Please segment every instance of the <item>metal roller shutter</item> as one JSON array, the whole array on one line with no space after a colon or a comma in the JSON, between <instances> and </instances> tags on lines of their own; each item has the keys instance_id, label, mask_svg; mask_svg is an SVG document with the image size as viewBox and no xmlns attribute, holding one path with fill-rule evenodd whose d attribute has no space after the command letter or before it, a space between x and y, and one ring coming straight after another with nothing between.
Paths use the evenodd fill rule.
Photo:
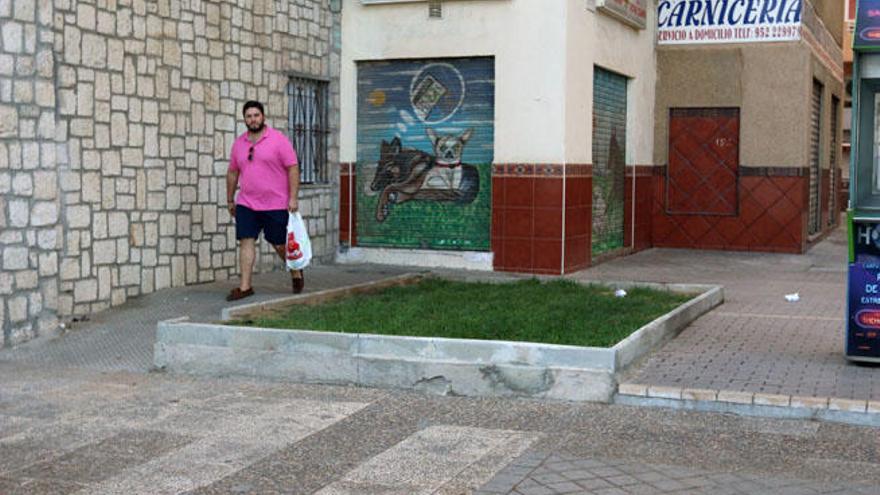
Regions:
<instances>
[{"instance_id":1,"label":"metal roller shutter","mask_svg":"<svg viewBox=\"0 0 880 495\"><path fill-rule=\"evenodd\" d=\"M624 207L624 189L626 156L627 78L595 66L594 72L593 105L593 132L592 151L593 159L592 224L592 257L623 247Z\"/></svg>"},{"instance_id":2,"label":"metal roller shutter","mask_svg":"<svg viewBox=\"0 0 880 495\"><path fill-rule=\"evenodd\" d=\"M829 213L827 221L829 226L834 225L838 216L837 205L837 194L838 158L837 154L838 148L839 118L838 114L840 110L840 100L836 97L832 97L831 122L830 159L829 190Z\"/></svg>"},{"instance_id":3,"label":"metal roller shutter","mask_svg":"<svg viewBox=\"0 0 880 495\"><path fill-rule=\"evenodd\" d=\"M494 150L494 58L460 58L456 59L405 60L358 63L357 192L357 228L359 245L447 250L490 250L491 168Z\"/></svg>"},{"instance_id":4,"label":"metal roller shutter","mask_svg":"<svg viewBox=\"0 0 880 495\"><path fill-rule=\"evenodd\" d=\"M821 176L820 165L821 121L822 95L823 85L814 79L811 102L810 154L810 178L809 211L809 235L817 234L821 229L820 200L820 184Z\"/></svg>"}]
</instances>

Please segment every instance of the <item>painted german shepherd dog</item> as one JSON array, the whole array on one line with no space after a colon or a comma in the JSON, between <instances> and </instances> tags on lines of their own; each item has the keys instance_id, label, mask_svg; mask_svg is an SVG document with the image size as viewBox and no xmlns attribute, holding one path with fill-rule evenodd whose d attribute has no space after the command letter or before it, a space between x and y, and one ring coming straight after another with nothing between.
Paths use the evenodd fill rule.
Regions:
<instances>
[{"instance_id":1,"label":"painted german shepherd dog","mask_svg":"<svg viewBox=\"0 0 880 495\"><path fill-rule=\"evenodd\" d=\"M479 192L479 173L475 166L467 164L451 163L447 160L440 160L435 156L413 148L403 148L399 138L395 137L391 142L382 141L376 173L370 186L371 190L379 194L375 217L378 222L383 222L388 218L394 205L413 200L448 202L459 204L467 204L473 201ZM439 138L430 130L429 135L436 147ZM465 137L460 146L462 148L470 132L458 137Z\"/></svg>"}]
</instances>

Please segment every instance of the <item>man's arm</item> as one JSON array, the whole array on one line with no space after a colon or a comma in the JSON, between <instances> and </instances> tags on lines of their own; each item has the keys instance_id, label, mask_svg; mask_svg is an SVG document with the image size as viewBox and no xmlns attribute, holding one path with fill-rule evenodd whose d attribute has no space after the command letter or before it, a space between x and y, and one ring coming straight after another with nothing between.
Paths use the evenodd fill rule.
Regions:
<instances>
[{"instance_id":1,"label":"man's arm","mask_svg":"<svg viewBox=\"0 0 880 495\"><path fill-rule=\"evenodd\" d=\"M298 191L300 183L299 174L299 166L296 164L288 167L289 189L289 200L288 211L292 213L298 211Z\"/></svg>"},{"instance_id":2,"label":"man's arm","mask_svg":"<svg viewBox=\"0 0 880 495\"><path fill-rule=\"evenodd\" d=\"M227 207L230 215L234 220L235 216L235 206L234 197L236 188L238 183L239 173L238 171L228 170L226 176L226 187Z\"/></svg>"}]
</instances>

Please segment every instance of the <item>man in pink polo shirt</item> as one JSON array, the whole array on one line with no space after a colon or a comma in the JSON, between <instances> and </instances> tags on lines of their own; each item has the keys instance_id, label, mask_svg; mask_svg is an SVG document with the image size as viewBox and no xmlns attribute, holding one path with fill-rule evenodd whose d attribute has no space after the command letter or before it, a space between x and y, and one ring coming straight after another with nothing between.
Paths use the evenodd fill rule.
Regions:
<instances>
[{"instance_id":1,"label":"man in pink polo shirt","mask_svg":"<svg viewBox=\"0 0 880 495\"><path fill-rule=\"evenodd\" d=\"M227 295L228 302L253 295L252 277L255 254L255 242L261 231L281 258L285 260L286 229L288 221L288 212L298 211L299 168L296 153L285 135L266 125L263 105L256 101L247 101L242 108L247 131L236 139L232 147L226 180L228 209L236 224L236 237L239 241L241 278L240 285ZM300 293L305 285L302 270L291 271L293 293ZM236 199L234 195L237 186L241 189Z\"/></svg>"}]
</instances>

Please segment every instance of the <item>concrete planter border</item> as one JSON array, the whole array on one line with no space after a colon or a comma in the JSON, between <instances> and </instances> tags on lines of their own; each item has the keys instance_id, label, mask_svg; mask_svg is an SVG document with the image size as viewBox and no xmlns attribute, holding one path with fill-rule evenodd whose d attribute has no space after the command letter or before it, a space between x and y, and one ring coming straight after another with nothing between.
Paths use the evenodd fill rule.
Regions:
<instances>
[{"instance_id":1,"label":"concrete planter border","mask_svg":"<svg viewBox=\"0 0 880 495\"><path fill-rule=\"evenodd\" d=\"M616 288L649 287L676 292L699 293L695 298L644 326L611 348L581 347L518 342L391 336L256 328L191 322L184 318L159 322L154 357L156 367L175 372L217 375L241 375L276 378L308 383L342 384L375 387L414 389L444 395L493 396L609 402L617 390L617 374L656 346L675 336L694 320L724 301L720 286L668 284L602 283ZM228 319L293 303L313 304L349 294L414 282L419 276L404 275L377 282L302 296L297 296L224 310L223 318Z\"/></svg>"},{"instance_id":2,"label":"concrete planter border","mask_svg":"<svg viewBox=\"0 0 880 495\"><path fill-rule=\"evenodd\" d=\"M372 292L391 287L414 284L425 278L422 274L406 273L401 275L391 277L376 281L367 282L344 287L325 290L316 292L283 297L278 298L267 301L245 304L224 308L221 312L221 321L228 321L239 319L265 312L269 312L295 304L303 304L312 305L321 304L356 294Z\"/></svg>"}]
</instances>

